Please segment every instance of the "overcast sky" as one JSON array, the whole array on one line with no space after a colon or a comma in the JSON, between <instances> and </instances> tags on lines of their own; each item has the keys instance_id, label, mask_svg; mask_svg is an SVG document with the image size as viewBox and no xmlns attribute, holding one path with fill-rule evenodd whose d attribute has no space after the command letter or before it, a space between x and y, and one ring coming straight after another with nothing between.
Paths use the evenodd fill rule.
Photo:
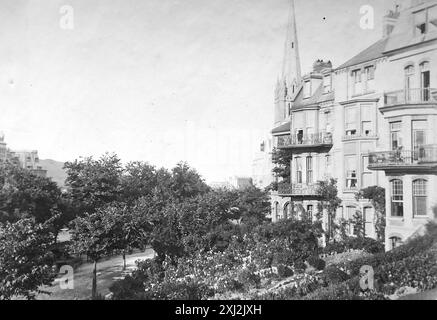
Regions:
<instances>
[{"instance_id":1,"label":"overcast sky","mask_svg":"<svg viewBox=\"0 0 437 320\"><path fill-rule=\"evenodd\" d=\"M98 156L105 152L116 152L124 161L143 160L156 165L169 167L185 159L209 181L223 180L232 175L250 175L252 160L260 141L272 129L274 85L280 70L290 0L0 0L0 130L5 133L8 146L13 149L38 149L41 158L67 161L83 156ZM381 37L381 17L391 5L392 0L296 0L296 11L303 72L309 72L312 64L317 58L330 59L337 66ZM361 30L360 25L360 7L364 5L372 5L375 10L375 30ZM61 29L60 20L66 14L59 9L68 4L74 11L74 29Z\"/></svg>"}]
</instances>

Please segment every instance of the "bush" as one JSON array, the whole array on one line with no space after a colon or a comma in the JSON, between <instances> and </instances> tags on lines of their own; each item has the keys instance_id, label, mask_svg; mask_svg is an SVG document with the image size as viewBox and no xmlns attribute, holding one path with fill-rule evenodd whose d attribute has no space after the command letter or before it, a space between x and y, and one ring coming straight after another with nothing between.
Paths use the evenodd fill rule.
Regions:
<instances>
[{"instance_id":1,"label":"bush","mask_svg":"<svg viewBox=\"0 0 437 320\"><path fill-rule=\"evenodd\" d=\"M322 278L325 283L329 285L336 285L345 281L349 278L347 274L336 266L328 266L321 275Z\"/></svg>"},{"instance_id":2,"label":"bush","mask_svg":"<svg viewBox=\"0 0 437 320\"><path fill-rule=\"evenodd\" d=\"M135 300L144 299L144 292L145 288L142 282L135 279L130 276L126 276L125 279L118 281L111 285L109 289L113 294L113 299L118 300Z\"/></svg>"},{"instance_id":3,"label":"bush","mask_svg":"<svg viewBox=\"0 0 437 320\"><path fill-rule=\"evenodd\" d=\"M259 287L261 280L260 276L256 274L251 270L249 268L245 268L238 272L238 274L237 279L239 283L241 283L246 290Z\"/></svg>"},{"instance_id":4,"label":"bush","mask_svg":"<svg viewBox=\"0 0 437 320\"><path fill-rule=\"evenodd\" d=\"M278 273L279 277L283 278L287 278L293 276L294 274L294 273L293 269L285 265L281 264L277 266Z\"/></svg>"},{"instance_id":5,"label":"bush","mask_svg":"<svg viewBox=\"0 0 437 320\"><path fill-rule=\"evenodd\" d=\"M315 269L320 271L324 269L326 265L326 262L318 257L316 256L312 256L307 259L307 263L311 266L315 268Z\"/></svg>"},{"instance_id":6,"label":"bush","mask_svg":"<svg viewBox=\"0 0 437 320\"><path fill-rule=\"evenodd\" d=\"M332 284L326 287L322 287L307 295L303 297L303 300L363 300L359 295L359 293L354 290L356 279L353 279L348 281L337 284Z\"/></svg>"},{"instance_id":7,"label":"bush","mask_svg":"<svg viewBox=\"0 0 437 320\"><path fill-rule=\"evenodd\" d=\"M350 237L340 242L330 243L323 249L323 253L328 254L332 254L341 253L345 252L349 250L363 250L371 254L382 253L384 252L384 245L376 240L369 238Z\"/></svg>"}]
</instances>

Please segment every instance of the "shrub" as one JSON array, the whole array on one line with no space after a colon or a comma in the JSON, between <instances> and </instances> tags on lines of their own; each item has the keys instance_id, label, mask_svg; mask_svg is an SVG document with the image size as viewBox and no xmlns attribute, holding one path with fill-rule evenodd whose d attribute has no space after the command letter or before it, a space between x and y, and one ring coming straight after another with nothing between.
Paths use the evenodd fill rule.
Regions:
<instances>
[{"instance_id":1,"label":"shrub","mask_svg":"<svg viewBox=\"0 0 437 320\"><path fill-rule=\"evenodd\" d=\"M307 261L309 265L315 268L315 269L320 271L324 269L326 265L326 262L318 257L316 256L312 256L308 258Z\"/></svg>"},{"instance_id":2,"label":"shrub","mask_svg":"<svg viewBox=\"0 0 437 320\"><path fill-rule=\"evenodd\" d=\"M332 284L326 287L322 287L307 295L303 297L303 300L360 300L362 299L357 291L356 293L354 289L353 290L354 284L351 279L350 281L344 282L337 284Z\"/></svg>"},{"instance_id":3,"label":"shrub","mask_svg":"<svg viewBox=\"0 0 437 320\"><path fill-rule=\"evenodd\" d=\"M332 243L330 243L323 249L323 253L327 254L342 253L352 249L353 250L363 250L369 253L375 254L384 252L384 245L376 240L370 238L348 237L344 241Z\"/></svg>"},{"instance_id":4,"label":"shrub","mask_svg":"<svg viewBox=\"0 0 437 320\"><path fill-rule=\"evenodd\" d=\"M294 273L293 269L285 265L281 264L277 266L278 273L279 277L283 278L287 278L293 276L294 274Z\"/></svg>"},{"instance_id":5,"label":"shrub","mask_svg":"<svg viewBox=\"0 0 437 320\"><path fill-rule=\"evenodd\" d=\"M111 285L109 289L113 294L113 299L118 300L138 300L144 298L144 292L145 288L143 284L139 281L135 279L130 276L126 276L125 279L118 281Z\"/></svg>"},{"instance_id":6,"label":"shrub","mask_svg":"<svg viewBox=\"0 0 437 320\"><path fill-rule=\"evenodd\" d=\"M335 285L341 283L345 281L349 278L347 274L336 266L328 266L321 275L323 281L329 285Z\"/></svg>"},{"instance_id":7,"label":"shrub","mask_svg":"<svg viewBox=\"0 0 437 320\"><path fill-rule=\"evenodd\" d=\"M255 288L259 287L261 280L260 276L256 274L251 270L249 268L245 268L238 272L238 274L237 279L239 283L241 283L246 290L248 289Z\"/></svg>"}]
</instances>

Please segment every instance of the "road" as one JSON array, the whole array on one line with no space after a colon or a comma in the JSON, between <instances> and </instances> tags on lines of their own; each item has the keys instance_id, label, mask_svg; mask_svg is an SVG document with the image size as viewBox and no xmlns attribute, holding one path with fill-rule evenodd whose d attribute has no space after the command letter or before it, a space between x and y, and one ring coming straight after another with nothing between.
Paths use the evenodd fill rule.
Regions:
<instances>
[{"instance_id":1,"label":"road","mask_svg":"<svg viewBox=\"0 0 437 320\"><path fill-rule=\"evenodd\" d=\"M51 293L52 294L41 294L37 296L37 300L81 300L88 299L91 295L92 275L93 267L93 263L85 263L74 271L74 289L61 289L58 281L55 281L52 287L44 288L42 289ZM109 293L110 293L109 288L113 282L122 277L123 260L121 256L116 256L105 260L100 261L97 265L97 289L99 293L104 296ZM136 266L135 261L153 258L154 253L152 249L148 249L144 252L126 256L127 270L125 271L130 271L134 270Z\"/></svg>"}]
</instances>

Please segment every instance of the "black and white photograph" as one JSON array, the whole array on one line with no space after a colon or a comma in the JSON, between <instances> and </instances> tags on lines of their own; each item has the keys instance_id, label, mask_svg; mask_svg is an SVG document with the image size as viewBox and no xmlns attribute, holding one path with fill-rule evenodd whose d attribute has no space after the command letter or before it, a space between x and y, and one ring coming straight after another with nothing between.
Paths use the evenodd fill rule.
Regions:
<instances>
[{"instance_id":1,"label":"black and white photograph","mask_svg":"<svg viewBox=\"0 0 437 320\"><path fill-rule=\"evenodd\" d=\"M0 298L4 303L55 300L104 300L107 306L121 300L149 301L142 306L165 301L160 318L268 317L273 309L270 301L282 301L286 311L304 301L349 300L437 300L437 0L0 0Z\"/></svg>"}]
</instances>

